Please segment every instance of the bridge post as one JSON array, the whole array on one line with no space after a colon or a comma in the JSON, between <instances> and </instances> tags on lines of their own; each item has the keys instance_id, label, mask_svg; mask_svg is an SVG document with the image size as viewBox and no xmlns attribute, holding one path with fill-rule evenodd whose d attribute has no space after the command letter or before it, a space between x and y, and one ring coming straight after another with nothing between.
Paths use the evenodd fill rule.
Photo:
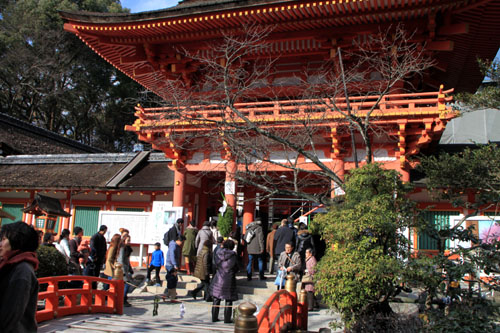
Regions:
<instances>
[{"instance_id":1,"label":"bridge post","mask_svg":"<svg viewBox=\"0 0 500 333\"><path fill-rule=\"evenodd\" d=\"M298 305L297 309L298 317L298 326L297 326L299 329L307 331L308 323L308 309L307 296L307 292L305 289L301 289L298 300Z\"/></svg>"},{"instance_id":2,"label":"bridge post","mask_svg":"<svg viewBox=\"0 0 500 333\"><path fill-rule=\"evenodd\" d=\"M245 302L238 305L238 317L235 322L235 333L258 333L258 325L257 318L253 315L256 311L256 307L253 303Z\"/></svg>"},{"instance_id":3,"label":"bridge post","mask_svg":"<svg viewBox=\"0 0 500 333\"><path fill-rule=\"evenodd\" d=\"M294 328L298 327L297 326L297 296L296 289L297 283L295 278L295 274L291 273L286 276L285 290L289 292L292 295L291 300L292 304L290 304L292 307L292 316L291 321Z\"/></svg>"},{"instance_id":4,"label":"bridge post","mask_svg":"<svg viewBox=\"0 0 500 333\"><path fill-rule=\"evenodd\" d=\"M124 273L123 272L122 265L117 263L115 269L114 273L113 280L117 280L117 282L114 286L114 296L113 303L114 309L116 314L123 314L124 292L124 282L123 277Z\"/></svg>"}]
</instances>

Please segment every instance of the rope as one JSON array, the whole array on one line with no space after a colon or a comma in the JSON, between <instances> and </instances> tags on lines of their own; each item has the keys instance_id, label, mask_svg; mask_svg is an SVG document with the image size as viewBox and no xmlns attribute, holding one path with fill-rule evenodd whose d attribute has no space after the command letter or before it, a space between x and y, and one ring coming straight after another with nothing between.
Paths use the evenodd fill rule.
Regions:
<instances>
[{"instance_id":1,"label":"rope","mask_svg":"<svg viewBox=\"0 0 500 333\"><path fill-rule=\"evenodd\" d=\"M192 303L190 302L186 304L192 305L203 306L215 307L222 308L237 308L237 306L216 305L210 304L206 304ZM155 296L154 303L154 311L156 310L157 313L157 306L158 308L157 302L158 296L164 299L169 297L169 295L163 294L158 294L150 293ZM135 288L139 288L139 287L129 282L125 281L123 282ZM179 300L178 302L176 299L176 304L184 303L184 302Z\"/></svg>"},{"instance_id":2,"label":"rope","mask_svg":"<svg viewBox=\"0 0 500 333\"><path fill-rule=\"evenodd\" d=\"M230 308L235 309L238 307L235 305L230 305L232 306L224 305L205 304L199 303L191 303L193 302L186 303L182 301L178 300L174 300L173 304L187 304L192 305L209 307L224 308ZM155 297L153 301L154 307L153 312L153 316L156 316L158 313L159 297L160 297L164 300L169 297L169 295L163 294L158 294L152 293ZM139 287L129 282L125 281L123 282L135 288L139 288Z\"/></svg>"},{"instance_id":3,"label":"rope","mask_svg":"<svg viewBox=\"0 0 500 333\"><path fill-rule=\"evenodd\" d=\"M208 303L203 304L203 302L198 303L190 302L186 302L179 300L173 300L175 301L171 303L174 304L180 304L200 306L208 307L229 308L237 308L236 304L231 306L221 305L215 305ZM163 299L169 298L169 296L165 294L157 294L149 293L156 297L152 301L154 304L155 308L157 308L157 303L160 297ZM147 304L150 302L145 300L140 304Z\"/></svg>"}]
</instances>

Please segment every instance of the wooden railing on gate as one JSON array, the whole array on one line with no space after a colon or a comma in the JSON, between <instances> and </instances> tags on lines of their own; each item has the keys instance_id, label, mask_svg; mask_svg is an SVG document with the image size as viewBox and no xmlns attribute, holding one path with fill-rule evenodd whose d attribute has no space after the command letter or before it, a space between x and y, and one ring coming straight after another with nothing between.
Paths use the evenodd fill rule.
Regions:
<instances>
[{"instance_id":1,"label":"wooden railing on gate","mask_svg":"<svg viewBox=\"0 0 500 333\"><path fill-rule=\"evenodd\" d=\"M308 312L306 291L302 290L298 299L297 299L295 275L288 275L284 289L274 292L262 307L255 319L252 313L256 310L255 306L245 303L240 304L239 309L240 315L236 321L235 326L235 332L240 332L253 333L257 332L261 333L276 332L292 330L303 330L307 331L307 321Z\"/></svg>"},{"instance_id":2,"label":"wooden railing on gate","mask_svg":"<svg viewBox=\"0 0 500 333\"><path fill-rule=\"evenodd\" d=\"M38 278L40 287L47 286L45 291L38 292L38 300L45 300L45 308L37 311L36 316L37 322L41 322L64 316L76 314L101 313L123 314L123 304L124 284L124 280L109 280L97 277L83 276L55 276L51 277ZM82 283L81 288L71 288L60 289L58 284L62 282ZM94 281L95 283L102 282L110 285L108 290L99 290L91 288ZM59 305L61 299L64 298L64 305Z\"/></svg>"}]
</instances>

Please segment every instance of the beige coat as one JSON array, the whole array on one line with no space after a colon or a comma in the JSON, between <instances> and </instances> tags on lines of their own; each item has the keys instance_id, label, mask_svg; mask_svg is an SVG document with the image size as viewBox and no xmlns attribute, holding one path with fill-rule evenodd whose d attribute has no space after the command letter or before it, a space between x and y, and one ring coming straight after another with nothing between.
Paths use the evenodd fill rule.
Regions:
<instances>
[{"instance_id":1,"label":"beige coat","mask_svg":"<svg viewBox=\"0 0 500 333\"><path fill-rule=\"evenodd\" d=\"M116 253L113 259L113 247L110 247L108 250L107 254L106 259L104 274L108 276L113 277L116 263L116 259L117 255Z\"/></svg>"}]
</instances>

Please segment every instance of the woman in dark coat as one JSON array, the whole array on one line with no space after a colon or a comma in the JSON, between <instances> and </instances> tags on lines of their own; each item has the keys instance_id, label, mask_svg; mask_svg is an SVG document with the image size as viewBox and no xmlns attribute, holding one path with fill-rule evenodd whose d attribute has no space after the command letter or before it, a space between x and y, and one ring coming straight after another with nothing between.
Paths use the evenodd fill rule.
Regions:
<instances>
[{"instance_id":1,"label":"woman in dark coat","mask_svg":"<svg viewBox=\"0 0 500 333\"><path fill-rule=\"evenodd\" d=\"M224 323L231 323L232 307L233 301L237 300L236 281L235 275L238 269L237 262L237 258L236 254L233 250L235 245L232 240L226 240L223 244L223 248L217 251L215 263L217 267L216 272L209 290L210 294L213 298L212 317L212 321L214 322L218 321L219 307L222 299L225 299L224 319Z\"/></svg>"}]
</instances>

